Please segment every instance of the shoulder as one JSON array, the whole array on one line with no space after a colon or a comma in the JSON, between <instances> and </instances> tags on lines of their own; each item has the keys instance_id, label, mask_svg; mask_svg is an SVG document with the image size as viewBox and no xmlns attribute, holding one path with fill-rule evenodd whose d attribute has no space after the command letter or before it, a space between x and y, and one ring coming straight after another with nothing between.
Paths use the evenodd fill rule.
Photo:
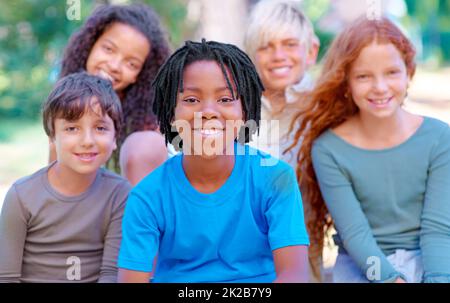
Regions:
<instances>
[{"instance_id":1,"label":"shoulder","mask_svg":"<svg viewBox=\"0 0 450 303\"><path fill-rule=\"evenodd\" d=\"M160 191L164 189L164 185L170 184L169 178L172 179L170 175L176 174L179 170L177 169L180 164L180 160L181 154L177 154L166 161L142 179L133 189L133 193L144 193L148 195L156 194L156 191Z\"/></svg>"},{"instance_id":2,"label":"shoulder","mask_svg":"<svg viewBox=\"0 0 450 303\"><path fill-rule=\"evenodd\" d=\"M449 124L445 123L445 122L435 118L425 116L424 119L423 124L424 122L424 127L426 130L435 132L439 136L446 135L450 132L450 128Z\"/></svg>"},{"instance_id":3,"label":"shoulder","mask_svg":"<svg viewBox=\"0 0 450 303\"><path fill-rule=\"evenodd\" d=\"M126 179L115 173L105 168L100 168L99 172L101 179L102 184L101 185L102 191L109 189L113 191L120 191L121 193L125 193L128 194L132 187L130 183Z\"/></svg>"},{"instance_id":4,"label":"shoulder","mask_svg":"<svg viewBox=\"0 0 450 303\"><path fill-rule=\"evenodd\" d=\"M311 149L312 155L313 155L320 151L321 152L327 151L331 149L332 150L335 145L339 143L339 139L338 137L341 132L337 133L336 134L336 129L327 129L321 134L313 141Z\"/></svg>"},{"instance_id":5,"label":"shoulder","mask_svg":"<svg viewBox=\"0 0 450 303\"><path fill-rule=\"evenodd\" d=\"M30 175L21 178L14 182L12 186L13 187L19 192L28 189L38 188L42 188L42 183L41 178L47 173L48 167L47 165L46 167L42 168Z\"/></svg>"},{"instance_id":6,"label":"shoulder","mask_svg":"<svg viewBox=\"0 0 450 303\"><path fill-rule=\"evenodd\" d=\"M131 134L126 138L120 149L120 154L121 162L124 160L140 160L150 158L154 158L155 156L165 158L167 157L167 150L164 137L163 135L156 131L139 131Z\"/></svg>"},{"instance_id":7,"label":"shoulder","mask_svg":"<svg viewBox=\"0 0 450 303\"><path fill-rule=\"evenodd\" d=\"M324 131L318 139L321 138L320 140L331 141L337 137L341 138L341 139L351 143L354 139L356 137L359 135L358 130L359 128L356 124L354 117L351 117L346 120L337 126L332 128L330 128Z\"/></svg>"},{"instance_id":8,"label":"shoulder","mask_svg":"<svg viewBox=\"0 0 450 303\"><path fill-rule=\"evenodd\" d=\"M416 133L415 138L418 139L419 144L429 146L433 149L431 150L444 146L450 146L450 126L446 123L438 119L424 116L424 121L419 129Z\"/></svg>"},{"instance_id":9,"label":"shoulder","mask_svg":"<svg viewBox=\"0 0 450 303\"><path fill-rule=\"evenodd\" d=\"M21 178L14 182L8 190L4 199L3 206L10 203L17 203L23 209L21 210L29 209L30 205L37 205L41 198L47 196L48 192L44 182L43 181L43 177L45 177L48 167L48 166L41 169L30 175Z\"/></svg>"},{"instance_id":10,"label":"shoulder","mask_svg":"<svg viewBox=\"0 0 450 303\"><path fill-rule=\"evenodd\" d=\"M154 170L133 187L129 194L126 207L132 210L132 212L146 212L150 211L154 213L160 213L165 206L171 208L167 205L171 205L175 196L170 193L174 188L174 184L177 180L177 176L173 177L174 173L176 175L179 170L176 166L179 164L181 155L177 155L164 162L164 163Z\"/></svg>"},{"instance_id":11,"label":"shoulder","mask_svg":"<svg viewBox=\"0 0 450 303\"><path fill-rule=\"evenodd\" d=\"M424 121L423 130L421 138L422 138L428 142L422 142L421 144L429 145L431 147L432 155L449 154L450 152L450 126L446 123L438 119L433 118L429 117L424 117Z\"/></svg>"},{"instance_id":12,"label":"shoulder","mask_svg":"<svg viewBox=\"0 0 450 303\"><path fill-rule=\"evenodd\" d=\"M295 172L289 164L264 152L249 146L245 145L247 157L249 162L248 166L252 176L257 180L265 184L268 184L268 182L273 182L280 178L288 176L289 177L295 176Z\"/></svg>"},{"instance_id":13,"label":"shoulder","mask_svg":"<svg viewBox=\"0 0 450 303\"><path fill-rule=\"evenodd\" d=\"M145 146L154 147L155 144L161 144L165 146L165 141L164 136L160 133L156 131L136 131L138 132L134 132L127 136L122 146L122 148L132 148L135 146Z\"/></svg>"}]
</instances>

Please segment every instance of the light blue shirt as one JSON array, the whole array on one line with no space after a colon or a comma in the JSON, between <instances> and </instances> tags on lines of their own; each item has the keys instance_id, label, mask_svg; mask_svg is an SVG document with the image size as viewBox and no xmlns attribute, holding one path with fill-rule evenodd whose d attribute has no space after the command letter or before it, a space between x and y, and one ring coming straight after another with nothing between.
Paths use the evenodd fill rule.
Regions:
<instances>
[{"instance_id":1,"label":"light blue shirt","mask_svg":"<svg viewBox=\"0 0 450 303\"><path fill-rule=\"evenodd\" d=\"M309 244L304 222L301 197L295 175L289 165L281 161L271 166L264 165L275 163L271 157L247 146L235 145L239 150L245 151L245 155L235 155L235 164L231 174L223 186L213 193L207 194L198 192L189 182L182 167L183 154L176 155L140 182L132 191L127 202L123 223L123 236L118 263L119 267L138 271L149 272L153 270L152 266L153 258L158 255L153 282L271 282L276 278L272 251L285 246Z\"/></svg>"},{"instance_id":2,"label":"light blue shirt","mask_svg":"<svg viewBox=\"0 0 450 303\"><path fill-rule=\"evenodd\" d=\"M381 150L370 150L359 148L349 144L329 130L324 133L315 141L312 151L313 164L323 197L333 219L344 248L364 274L371 264L367 262L370 256L379 257L381 268L381 280L391 280L400 275L387 260L386 256L393 253L396 249L421 250L423 261L425 282L443 281L450 282L450 129L448 125L436 119L424 117L424 121L417 131L406 141L395 147Z\"/></svg>"}]
</instances>

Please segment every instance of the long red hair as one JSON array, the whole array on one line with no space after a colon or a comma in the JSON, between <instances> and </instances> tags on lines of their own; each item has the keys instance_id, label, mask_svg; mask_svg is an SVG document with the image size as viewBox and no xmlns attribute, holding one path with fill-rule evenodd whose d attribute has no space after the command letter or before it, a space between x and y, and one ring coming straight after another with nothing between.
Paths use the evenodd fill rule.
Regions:
<instances>
[{"instance_id":1,"label":"long red hair","mask_svg":"<svg viewBox=\"0 0 450 303\"><path fill-rule=\"evenodd\" d=\"M378 43L392 43L398 50L403 57L408 74L412 78L415 71L415 64L414 60L415 52L414 47L398 27L386 18L382 18L378 20L370 20L361 17L355 21L336 37L325 55L322 70L315 87L307 97L302 110L296 115L291 127L298 123L299 127L295 134L294 141L290 148L294 147L301 140L301 146L297 157L298 161L297 172L298 181L301 188L305 205L306 223L310 239L309 259L315 276L320 279L320 267L325 234L332 227L333 223L320 191L312 163L311 151L314 141L327 129L336 127L358 112L358 109L347 93L348 89L347 76L350 66L358 57L362 49L374 41Z\"/></svg>"}]
</instances>

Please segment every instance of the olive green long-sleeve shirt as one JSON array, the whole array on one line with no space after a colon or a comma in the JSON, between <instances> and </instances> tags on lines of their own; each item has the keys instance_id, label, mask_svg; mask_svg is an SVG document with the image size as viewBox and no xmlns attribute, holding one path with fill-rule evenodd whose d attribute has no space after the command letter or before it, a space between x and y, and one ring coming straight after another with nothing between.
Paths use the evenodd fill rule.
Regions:
<instances>
[{"instance_id":1,"label":"olive green long-sleeve shirt","mask_svg":"<svg viewBox=\"0 0 450 303\"><path fill-rule=\"evenodd\" d=\"M131 185L124 179L104 169L99 169L95 180L88 190L81 195L70 197L63 196L50 186L47 176L48 166L33 174L18 181L9 189L3 205L0 220L0 282L116 282L117 276L116 262L121 239L121 223L125 204Z\"/></svg>"}]
</instances>

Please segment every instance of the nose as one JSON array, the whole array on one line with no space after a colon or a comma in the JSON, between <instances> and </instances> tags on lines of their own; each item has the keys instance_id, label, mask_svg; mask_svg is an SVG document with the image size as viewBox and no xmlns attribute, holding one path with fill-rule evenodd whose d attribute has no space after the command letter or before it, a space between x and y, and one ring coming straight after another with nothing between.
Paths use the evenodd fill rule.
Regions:
<instances>
[{"instance_id":1,"label":"nose","mask_svg":"<svg viewBox=\"0 0 450 303\"><path fill-rule=\"evenodd\" d=\"M90 147L94 145L95 139L94 141L94 136L91 130L85 130L82 135L81 141L81 145L86 148L86 147Z\"/></svg>"},{"instance_id":2,"label":"nose","mask_svg":"<svg viewBox=\"0 0 450 303\"><path fill-rule=\"evenodd\" d=\"M273 54L272 52L273 59L277 61L284 60L286 57L286 53L282 46L280 45L275 45L273 49Z\"/></svg>"},{"instance_id":3,"label":"nose","mask_svg":"<svg viewBox=\"0 0 450 303\"><path fill-rule=\"evenodd\" d=\"M208 102L203 102L201 110L202 115L202 119L210 120L213 119L217 119L220 115L220 113L217 108L217 102L215 101L206 101Z\"/></svg>"},{"instance_id":4,"label":"nose","mask_svg":"<svg viewBox=\"0 0 450 303\"><path fill-rule=\"evenodd\" d=\"M109 68L111 72L116 73L120 71L121 65L121 60L119 56L114 56L110 58L109 59L107 62L108 68Z\"/></svg>"},{"instance_id":5,"label":"nose","mask_svg":"<svg viewBox=\"0 0 450 303\"><path fill-rule=\"evenodd\" d=\"M382 77L376 77L373 86L375 91L378 92L385 92L387 90L388 86L386 80Z\"/></svg>"}]
</instances>

